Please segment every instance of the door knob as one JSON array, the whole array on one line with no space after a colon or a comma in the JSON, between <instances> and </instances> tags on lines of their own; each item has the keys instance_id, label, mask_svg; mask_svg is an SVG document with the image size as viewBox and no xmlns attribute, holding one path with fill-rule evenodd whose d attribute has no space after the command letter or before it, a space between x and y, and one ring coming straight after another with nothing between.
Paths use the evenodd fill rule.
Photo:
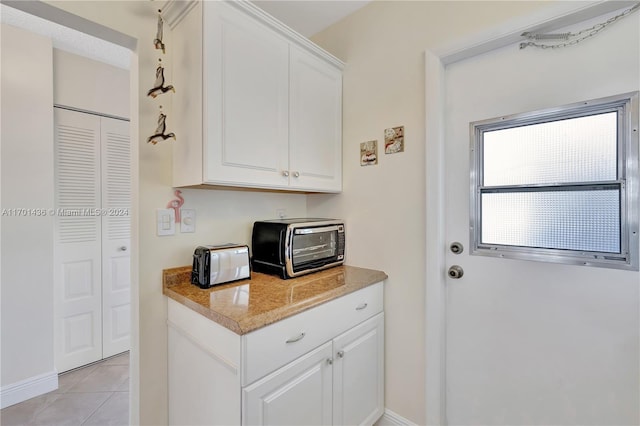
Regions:
<instances>
[{"instance_id":1,"label":"door knob","mask_svg":"<svg viewBox=\"0 0 640 426\"><path fill-rule=\"evenodd\" d=\"M461 278L464 274L463 268L458 265L452 265L448 270L448 276L453 279L457 279Z\"/></svg>"}]
</instances>

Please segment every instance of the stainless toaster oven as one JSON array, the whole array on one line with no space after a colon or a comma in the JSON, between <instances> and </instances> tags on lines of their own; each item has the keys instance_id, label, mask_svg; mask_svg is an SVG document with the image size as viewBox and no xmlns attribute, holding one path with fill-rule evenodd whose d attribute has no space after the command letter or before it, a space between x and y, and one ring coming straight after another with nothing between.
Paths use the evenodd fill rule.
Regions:
<instances>
[{"instance_id":1,"label":"stainless toaster oven","mask_svg":"<svg viewBox=\"0 0 640 426\"><path fill-rule=\"evenodd\" d=\"M306 218L286 219L259 221L254 223L252 237L252 265L254 271L278 275L284 279L290 278L343 264L345 257L345 226L343 221L334 219Z\"/></svg>"}]
</instances>

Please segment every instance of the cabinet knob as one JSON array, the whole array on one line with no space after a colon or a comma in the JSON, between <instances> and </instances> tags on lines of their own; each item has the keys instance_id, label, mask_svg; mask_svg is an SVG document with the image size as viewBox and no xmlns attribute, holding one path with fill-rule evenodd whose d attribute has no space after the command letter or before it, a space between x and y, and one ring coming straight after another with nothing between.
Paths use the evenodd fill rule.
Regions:
<instances>
[{"instance_id":1,"label":"cabinet knob","mask_svg":"<svg viewBox=\"0 0 640 426\"><path fill-rule=\"evenodd\" d=\"M298 171L294 171L293 174L294 177L297 178L301 175L300 174Z\"/></svg>"},{"instance_id":2,"label":"cabinet knob","mask_svg":"<svg viewBox=\"0 0 640 426\"><path fill-rule=\"evenodd\" d=\"M284 170L282 173L282 174L284 177L288 177L289 175L289 171Z\"/></svg>"},{"instance_id":3,"label":"cabinet knob","mask_svg":"<svg viewBox=\"0 0 640 426\"><path fill-rule=\"evenodd\" d=\"M337 357L339 358L343 358L345 354L344 351L340 350L342 351L338 351L337 353Z\"/></svg>"},{"instance_id":4,"label":"cabinet knob","mask_svg":"<svg viewBox=\"0 0 640 426\"><path fill-rule=\"evenodd\" d=\"M327 358L326 362L328 365L332 365L333 363L333 359L331 358Z\"/></svg>"}]
</instances>

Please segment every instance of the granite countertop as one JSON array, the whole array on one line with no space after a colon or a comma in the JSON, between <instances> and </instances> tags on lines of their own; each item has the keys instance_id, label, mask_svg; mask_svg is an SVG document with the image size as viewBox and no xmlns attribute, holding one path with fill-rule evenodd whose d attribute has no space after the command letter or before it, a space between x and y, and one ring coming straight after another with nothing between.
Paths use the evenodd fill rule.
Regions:
<instances>
[{"instance_id":1,"label":"granite countertop","mask_svg":"<svg viewBox=\"0 0 640 426\"><path fill-rule=\"evenodd\" d=\"M283 280L276 276L253 272L250 279L215 286L209 289L202 289L190 283L191 266L163 270L163 294L171 298L236 333L242 335L352 292L384 280L387 276L385 272L350 266L341 266L287 280Z\"/></svg>"}]
</instances>

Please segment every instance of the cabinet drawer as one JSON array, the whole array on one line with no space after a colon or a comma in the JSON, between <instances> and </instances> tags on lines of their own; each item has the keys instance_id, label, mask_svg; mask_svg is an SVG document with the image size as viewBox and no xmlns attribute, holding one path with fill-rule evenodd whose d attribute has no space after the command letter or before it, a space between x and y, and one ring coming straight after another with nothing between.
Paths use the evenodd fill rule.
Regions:
<instances>
[{"instance_id":1,"label":"cabinet drawer","mask_svg":"<svg viewBox=\"0 0 640 426\"><path fill-rule=\"evenodd\" d=\"M241 367L242 387L249 384L317 347L358 324L375 315L383 310L383 283L381 282L331 301L243 336L242 341L242 347L243 359Z\"/></svg>"}]
</instances>

